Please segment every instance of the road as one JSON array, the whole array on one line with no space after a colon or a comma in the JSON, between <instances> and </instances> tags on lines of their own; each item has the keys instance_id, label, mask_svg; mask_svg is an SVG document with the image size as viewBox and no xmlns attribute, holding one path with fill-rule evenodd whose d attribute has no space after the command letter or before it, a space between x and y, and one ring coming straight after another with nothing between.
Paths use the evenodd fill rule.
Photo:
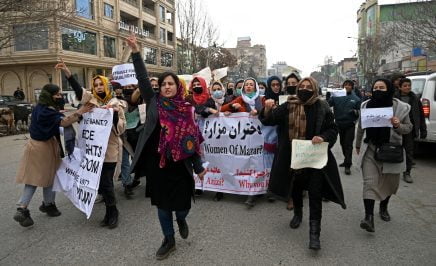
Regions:
<instances>
[{"instance_id":1,"label":"road","mask_svg":"<svg viewBox=\"0 0 436 266\"><path fill-rule=\"evenodd\" d=\"M321 237L322 248L318 253L308 249L308 203L306 198L302 227L295 230L288 227L292 212L285 209L285 202L270 203L263 199L251 210L247 210L243 203L246 198L227 194L222 202L213 202L213 193L206 193L195 202L188 218L190 237L184 241L176 234L177 250L164 262L156 262L154 255L162 240L156 209L151 206L149 199L144 199L144 185L135 190L136 194L132 200L125 200L120 183L116 184L120 221L118 228L111 230L99 227L98 223L104 214L104 205L96 203L92 217L88 220L62 195L57 196L57 205L63 215L51 219L37 209L42 199L42 191L38 190L29 208L36 225L24 229L12 219L23 186L14 183L15 174L28 134L0 138L0 209L0 265L62 265L66 264L109 265L148 265L152 264L173 265L291 265L354 265L436 265L436 145L427 145L425 151L417 160L417 164L413 171L415 183L411 184L401 182L398 194L392 197L389 210L393 220L387 224L377 216L375 220L376 233L372 234L360 229L359 224L364 214L362 198L362 179L359 169L353 167L351 176L341 175L348 209L344 210L334 203L323 203L323 215ZM333 149L337 160L343 161L337 144Z\"/></svg>"}]
</instances>

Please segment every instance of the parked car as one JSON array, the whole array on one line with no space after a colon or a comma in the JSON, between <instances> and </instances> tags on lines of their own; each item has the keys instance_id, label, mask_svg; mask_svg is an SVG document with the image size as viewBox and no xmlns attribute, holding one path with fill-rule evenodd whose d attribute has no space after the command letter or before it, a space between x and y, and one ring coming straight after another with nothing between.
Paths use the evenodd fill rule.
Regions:
<instances>
[{"instance_id":1,"label":"parked car","mask_svg":"<svg viewBox=\"0 0 436 266\"><path fill-rule=\"evenodd\" d=\"M433 73L425 75L420 74L407 76L412 82L412 91L419 97L421 101L427 127L427 139L417 139L417 141L428 142L436 142L436 73Z\"/></svg>"},{"instance_id":2,"label":"parked car","mask_svg":"<svg viewBox=\"0 0 436 266\"><path fill-rule=\"evenodd\" d=\"M31 110L32 110L33 105L32 104L21 100L17 100L14 96L6 95L1 95L0 98L0 105L5 106L11 107L15 106L26 107L26 109Z\"/></svg>"}]
</instances>

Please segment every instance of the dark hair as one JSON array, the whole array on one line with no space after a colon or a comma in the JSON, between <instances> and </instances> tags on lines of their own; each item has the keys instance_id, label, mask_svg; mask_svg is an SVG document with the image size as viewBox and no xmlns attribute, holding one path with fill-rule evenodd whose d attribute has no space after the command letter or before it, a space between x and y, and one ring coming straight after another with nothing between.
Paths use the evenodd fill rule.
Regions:
<instances>
[{"instance_id":1,"label":"dark hair","mask_svg":"<svg viewBox=\"0 0 436 266\"><path fill-rule=\"evenodd\" d=\"M392 75L390 80L392 83L396 80L398 79L402 79L406 77L402 74L400 73L396 73Z\"/></svg>"},{"instance_id":2,"label":"dark hair","mask_svg":"<svg viewBox=\"0 0 436 266\"><path fill-rule=\"evenodd\" d=\"M163 73L159 76L158 81L159 88L161 88L163 82L166 77L171 76L174 80L178 89L179 85L180 87L180 81L177 75L171 72L165 72Z\"/></svg>"},{"instance_id":3,"label":"dark hair","mask_svg":"<svg viewBox=\"0 0 436 266\"><path fill-rule=\"evenodd\" d=\"M229 84L232 83L234 84L235 87L235 85L233 81L229 81L226 85L226 89L228 89Z\"/></svg>"},{"instance_id":4,"label":"dark hair","mask_svg":"<svg viewBox=\"0 0 436 266\"><path fill-rule=\"evenodd\" d=\"M354 85L355 85L353 81L351 80L345 80L342 85L343 88L346 84L347 84L351 85L354 90Z\"/></svg>"},{"instance_id":5,"label":"dark hair","mask_svg":"<svg viewBox=\"0 0 436 266\"><path fill-rule=\"evenodd\" d=\"M294 73L289 74L285 79L286 80L284 80L286 84L289 78L294 78L298 81L296 82L300 82L301 81L301 77L296 73L292 72Z\"/></svg>"},{"instance_id":6,"label":"dark hair","mask_svg":"<svg viewBox=\"0 0 436 266\"><path fill-rule=\"evenodd\" d=\"M408 78L402 78L399 83L400 88L401 87L403 83L409 82L407 83L412 83L412 81Z\"/></svg>"},{"instance_id":7,"label":"dark hair","mask_svg":"<svg viewBox=\"0 0 436 266\"><path fill-rule=\"evenodd\" d=\"M243 85L244 81L245 80L240 79L242 80L238 80L235 84L235 89L239 83L242 83Z\"/></svg>"},{"instance_id":8,"label":"dark hair","mask_svg":"<svg viewBox=\"0 0 436 266\"><path fill-rule=\"evenodd\" d=\"M51 96L52 94L52 96L58 93L60 90L59 86L58 86L54 84L47 84L41 89L44 90L50 93Z\"/></svg>"},{"instance_id":9,"label":"dark hair","mask_svg":"<svg viewBox=\"0 0 436 266\"><path fill-rule=\"evenodd\" d=\"M264 85L262 86L266 89L267 88L267 84L264 82L259 82L258 85Z\"/></svg>"}]
</instances>

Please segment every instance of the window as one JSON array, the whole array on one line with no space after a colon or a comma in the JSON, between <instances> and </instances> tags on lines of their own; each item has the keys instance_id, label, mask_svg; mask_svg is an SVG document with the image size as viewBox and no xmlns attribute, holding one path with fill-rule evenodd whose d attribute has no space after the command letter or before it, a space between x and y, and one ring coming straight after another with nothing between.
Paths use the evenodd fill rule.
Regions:
<instances>
[{"instance_id":1,"label":"window","mask_svg":"<svg viewBox=\"0 0 436 266\"><path fill-rule=\"evenodd\" d=\"M165 43L166 41L166 36L165 36L166 34L166 30L164 28L160 28L160 41L161 43Z\"/></svg>"},{"instance_id":2,"label":"window","mask_svg":"<svg viewBox=\"0 0 436 266\"><path fill-rule=\"evenodd\" d=\"M43 24L28 24L16 25L13 27L15 43L15 51L22 51L41 50L48 49L48 28L47 24L41 23Z\"/></svg>"},{"instance_id":3,"label":"window","mask_svg":"<svg viewBox=\"0 0 436 266\"><path fill-rule=\"evenodd\" d=\"M165 17L166 13L165 12L165 8L163 6L159 6L160 16L160 18L161 22L165 22Z\"/></svg>"},{"instance_id":4,"label":"window","mask_svg":"<svg viewBox=\"0 0 436 266\"><path fill-rule=\"evenodd\" d=\"M116 58L116 51L115 38L110 37L106 36L104 36L104 55L105 57Z\"/></svg>"},{"instance_id":5,"label":"window","mask_svg":"<svg viewBox=\"0 0 436 266\"><path fill-rule=\"evenodd\" d=\"M144 57L144 61L146 64L150 64L157 65L157 49L155 48L144 47L143 51Z\"/></svg>"},{"instance_id":6,"label":"window","mask_svg":"<svg viewBox=\"0 0 436 266\"><path fill-rule=\"evenodd\" d=\"M173 41L173 33L168 31L167 34L167 39L168 43L173 43L174 39Z\"/></svg>"},{"instance_id":7,"label":"window","mask_svg":"<svg viewBox=\"0 0 436 266\"><path fill-rule=\"evenodd\" d=\"M104 4L104 16L112 19L114 18L113 15L114 7L112 5L105 3Z\"/></svg>"},{"instance_id":8,"label":"window","mask_svg":"<svg viewBox=\"0 0 436 266\"><path fill-rule=\"evenodd\" d=\"M62 37L62 47L64 50L77 52L96 55L97 54L97 50L96 33L91 32L72 27L63 26L61 29Z\"/></svg>"},{"instance_id":9,"label":"window","mask_svg":"<svg viewBox=\"0 0 436 266\"><path fill-rule=\"evenodd\" d=\"M94 0L75 0L76 7L76 11L79 16L89 19L94 19Z\"/></svg>"},{"instance_id":10,"label":"window","mask_svg":"<svg viewBox=\"0 0 436 266\"><path fill-rule=\"evenodd\" d=\"M173 54L169 52L162 52L161 55L161 66L166 67L172 67L173 65Z\"/></svg>"}]
</instances>

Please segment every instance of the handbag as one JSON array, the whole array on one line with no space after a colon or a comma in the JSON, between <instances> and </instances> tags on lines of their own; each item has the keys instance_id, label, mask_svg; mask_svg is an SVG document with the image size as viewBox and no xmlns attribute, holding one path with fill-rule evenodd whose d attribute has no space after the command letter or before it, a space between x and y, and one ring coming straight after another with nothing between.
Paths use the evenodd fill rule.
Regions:
<instances>
[{"instance_id":1,"label":"handbag","mask_svg":"<svg viewBox=\"0 0 436 266\"><path fill-rule=\"evenodd\" d=\"M377 161L389 163L402 163L404 159L403 150L402 144L385 143L375 149L375 158Z\"/></svg>"}]
</instances>

